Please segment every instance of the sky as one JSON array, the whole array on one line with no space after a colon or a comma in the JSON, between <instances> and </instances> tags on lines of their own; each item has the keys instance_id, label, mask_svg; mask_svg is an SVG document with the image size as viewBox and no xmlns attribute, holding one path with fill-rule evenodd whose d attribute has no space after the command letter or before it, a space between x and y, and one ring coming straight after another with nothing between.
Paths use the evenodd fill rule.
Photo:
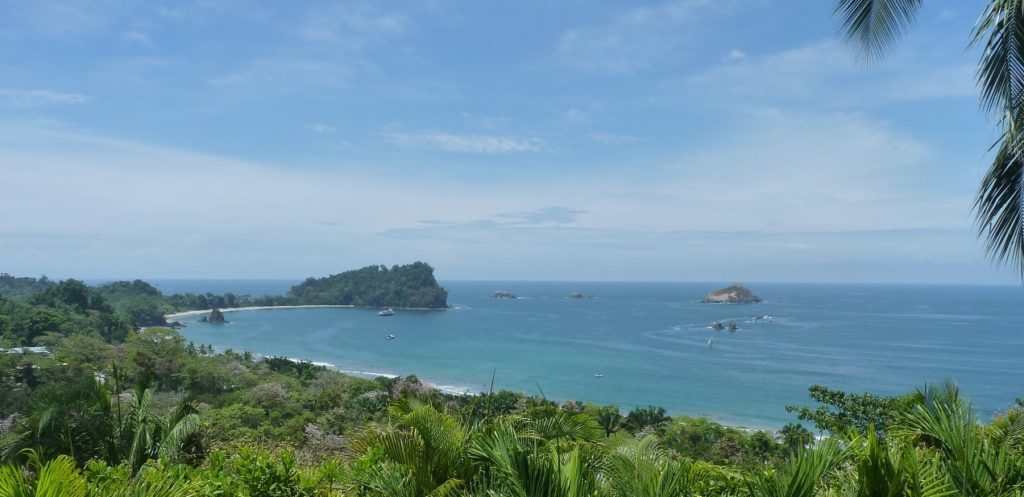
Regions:
<instances>
[{"instance_id":1,"label":"sky","mask_svg":"<svg viewBox=\"0 0 1024 497\"><path fill-rule=\"evenodd\" d=\"M973 70L979 52L966 46L984 0L929 0L911 30L885 60L869 65L839 39L829 0L677 0L646 2L515 1L301 2L91 0L78 2L0 0L0 216L0 272L61 278L305 278L368 265L428 261L442 280L750 281L1020 284L1014 269L990 263L973 227L972 198L992 157L994 121L979 110Z\"/></svg>"}]
</instances>

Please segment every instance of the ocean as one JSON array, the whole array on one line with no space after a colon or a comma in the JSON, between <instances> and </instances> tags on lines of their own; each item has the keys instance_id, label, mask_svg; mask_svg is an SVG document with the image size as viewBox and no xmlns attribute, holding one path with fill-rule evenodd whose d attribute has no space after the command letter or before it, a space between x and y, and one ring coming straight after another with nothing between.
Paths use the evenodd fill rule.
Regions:
<instances>
[{"instance_id":1,"label":"ocean","mask_svg":"<svg viewBox=\"0 0 1024 497\"><path fill-rule=\"evenodd\" d=\"M194 343L327 363L339 370L376 374L413 375L451 391L485 391L492 387L542 395L557 402L571 399L618 406L624 410L647 405L663 406L673 415L707 416L730 425L775 429L795 419L784 407L789 404L808 404L807 388L814 383L850 391L898 394L952 377L985 419L1007 408L1024 392L1024 287L799 284L748 284L765 302L747 305L701 304L700 299L720 283L632 283L444 282L452 309L433 311L397 311L393 317L380 317L371 309L298 309L231 312L226 325L210 325L185 317L183 335ZM244 294L282 293L298 281L264 280L159 280L152 282L164 292L208 291ZM736 332L712 330L713 321L737 322ZM507 290L522 297L514 300L489 297L495 290ZM567 298L575 290L588 296L582 299Z\"/></svg>"}]
</instances>

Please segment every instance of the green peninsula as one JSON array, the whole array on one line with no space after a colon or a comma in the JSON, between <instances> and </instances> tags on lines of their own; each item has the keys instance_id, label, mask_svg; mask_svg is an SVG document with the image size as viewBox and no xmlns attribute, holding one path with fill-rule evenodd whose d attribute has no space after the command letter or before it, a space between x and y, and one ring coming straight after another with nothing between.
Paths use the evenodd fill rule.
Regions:
<instances>
[{"instance_id":1,"label":"green peninsula","mask_svg":"<svg viewBox=\"0 0 1024 497\"><path fill-rule=\"evenodd\" d=\"M375 307L440 308L447 308L447 291L438 284L434 276L432 267L423 261L405 265L394 265L390 269L385 266L370 266L321 278L309 278L302 283L291 288L285 298L288 305L349 305Z\"/></svg>"}]
</instances>

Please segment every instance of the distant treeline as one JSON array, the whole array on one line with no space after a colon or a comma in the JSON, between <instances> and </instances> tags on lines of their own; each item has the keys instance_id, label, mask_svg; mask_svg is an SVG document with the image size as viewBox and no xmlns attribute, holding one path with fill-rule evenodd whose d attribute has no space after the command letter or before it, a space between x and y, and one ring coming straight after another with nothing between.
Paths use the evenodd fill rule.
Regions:
<instances>
[{"instance_id":1,"label":"distant treeline","mask_svg":"<svg viewBox=\"0 0 1024 497\"><path fill-rule=\"evenodd\" d=\"M321 278L311 278L291 288L287 294L254 296L229 293L177 293L168 296L144 280L118 281L88 288L81 281L73 280L57 283L46 278L15 277L5 273L0 274L0 298L19 301L34 299L48 291L69 285L84 289L94 298L102 299L103 303L138 326L166 325L164 315L182 311L259 306L310 305L347 305L381 307L443 308L447 306L447 293L435 280L432 266L421 261L406 265L384 266L370 266Z\"/></svg>"}]
</instances>

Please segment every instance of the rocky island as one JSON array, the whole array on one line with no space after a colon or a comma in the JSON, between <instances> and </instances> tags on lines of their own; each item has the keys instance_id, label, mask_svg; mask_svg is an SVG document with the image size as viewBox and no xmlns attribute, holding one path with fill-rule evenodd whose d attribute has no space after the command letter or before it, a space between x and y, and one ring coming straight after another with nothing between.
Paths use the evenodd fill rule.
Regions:
<instances>
[{"instance_id":1,"label":"rocky island","mask_svg":"<svg viewBox=\"0 0 1024 497\"><path fill-rule=\"evenodd\" d=\"M493 298L515 299L519 297L518 296L509 291L501 290L497 290L490 296Z\"/></svg>"},{"instance_id":2,"label":"rocky island","mask_svg":"<svg viewBox=\"0 0 1024 497\"><path fill-rule=\"evenodd\" d=\"M715 290L709 293L706 298L702 300L702 303L735 304L741 304L758 303L762 300L743 285L737 283L724 288Z\"/></svg>"},{"instance_id":3,"label":"rocky island","mask_svg":"<svg viewBox=\"0 0 1024 497\"><path fill-rule=\"evenodd\" d=\"M224 317L223 312L217 308L212 308L208 316L203 316L200 320L201 322L205 322L213 324L223 324L228 322Z\"/></svg>"}]
</instances>

